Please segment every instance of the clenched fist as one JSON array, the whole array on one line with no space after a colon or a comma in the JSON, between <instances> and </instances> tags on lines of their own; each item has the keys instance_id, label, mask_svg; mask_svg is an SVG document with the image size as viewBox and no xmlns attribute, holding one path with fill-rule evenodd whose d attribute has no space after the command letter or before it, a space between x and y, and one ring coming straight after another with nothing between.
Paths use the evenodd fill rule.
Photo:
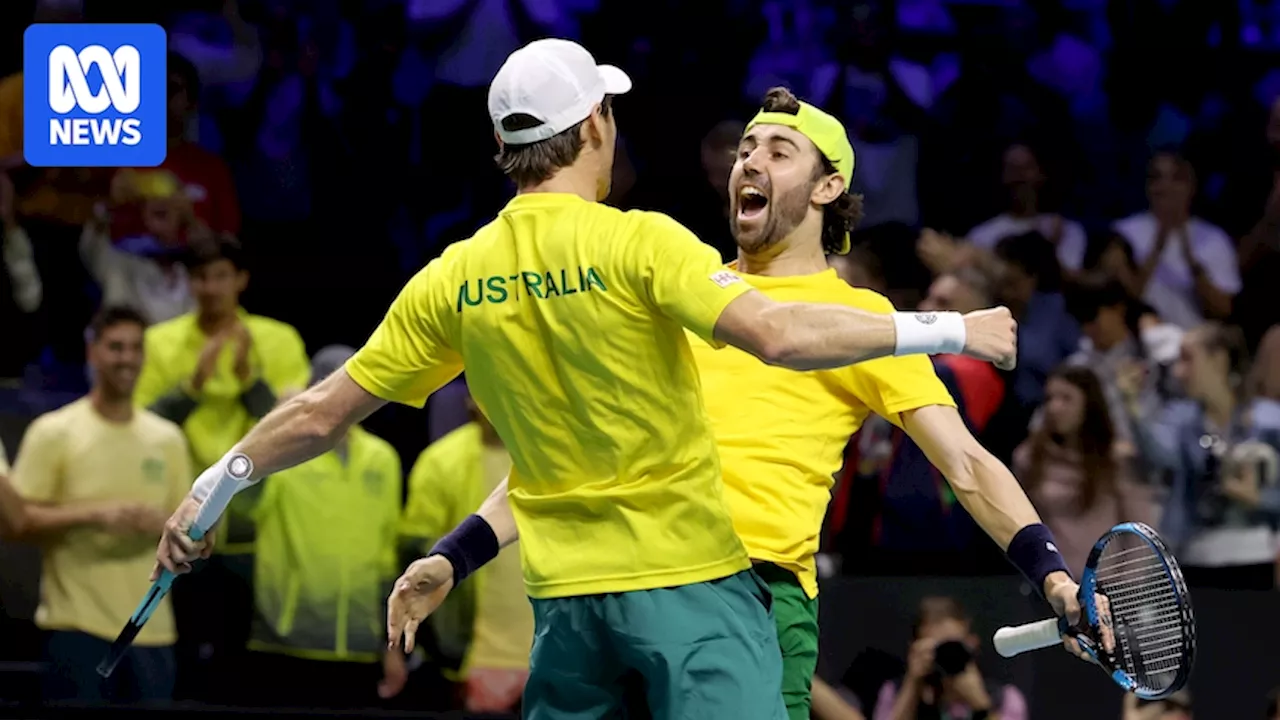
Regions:
<instances>
[{"instance_id":1,"label":"clenched fist","mask_svg":"<svg viewBox=\"0 0 1280 720\"><path fill-rule=\"evenodd\" d=\"M994 363L1001 370L1011 370L1016 366L1017 350L1017 324L1008 308L1001 306L994 308L967 313L963 316L966 332L966 340L964 354Z\"/></svg>"}]
</instances>

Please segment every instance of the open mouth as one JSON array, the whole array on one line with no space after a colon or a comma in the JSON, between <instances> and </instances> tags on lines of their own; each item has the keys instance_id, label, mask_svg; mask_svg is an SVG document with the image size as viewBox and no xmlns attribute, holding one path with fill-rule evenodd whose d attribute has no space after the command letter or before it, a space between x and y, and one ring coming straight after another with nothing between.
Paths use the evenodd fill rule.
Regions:
<instances>
[{"instance_id":1,"label":"open mouth","mask_svg":"<svg viewBox=\"0 0 1280 720\"><path fill-rule=\"evenodd\" d=\"M768 204L768 197L756 187L747 186L740 189L738 197L738 215L740 219L752 219L757 218L764 214Z\"/></svg>"}]
</instances>

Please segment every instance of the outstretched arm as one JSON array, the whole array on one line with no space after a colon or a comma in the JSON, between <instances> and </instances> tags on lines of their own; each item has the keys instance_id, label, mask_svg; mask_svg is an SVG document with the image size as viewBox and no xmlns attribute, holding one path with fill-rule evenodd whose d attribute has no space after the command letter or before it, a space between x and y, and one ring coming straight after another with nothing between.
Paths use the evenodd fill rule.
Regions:
<instances>
[{"instance_id":1,"label":"outstretched arm","mask_svg":"<svg viewBox=\"0 0 1280 720\"><path fill-rule=\"evenodd\" d=\"M509 475L497 486L482 504L476 514L487 522L497 539L499 548L505 548L518 540L518 530L508 497Z\"/></svg>"},{"instance_id":2,"label":"outstretched arm","mask_svg":"<svg viewBox=\"0 0 1280 720\"><path fill-rule=\"evenodd\" d=\"M157 573L163 568L175 573L189 572L191 562L200 557L207 557L212 550L212 535L199 542L190 539L187 534L201 503L225 475L230 458L242 455L251 460L252 472L238 484L237 493L270 475L302 463L331 450L352 425L366 418L385 403L356 384L344 369L335 372L322 382L284 402L260 421L224 458L203 472L193 486L191 491L166 524L157 551Z\"/></svg>"},{"instance_id":3,"label":"outstretched arm","mask_svg":"<svg viewBox=\"0 0 1280 720\"><path fill-rule=\"evenodd\" d=\"M758 292L749 292L733 300L725 309L715 324L715 338L752 354L766 363L801 371L836 368L890 355L966 353L1011 369L1016 353L1016 323L1007 309L999 308L962 315L955 313L875 313L844 305L777 302Z\"/></svg>"},{"instance_id":4,"label":"outstretched arm","mask_svg":"<svg viewBox=\"0 0 1280 720\"><path fill-rule=\"evenodd\" d=\"M977 442L954 407L932 405L902 413L903 428L948 480L957 498L983 530L1009 555L1010 559L1046 596L1060 613L1079 609L1075 596L1077 588L1040 517L1018 482L1008 468Z\"/></svg>"}]
</instances>

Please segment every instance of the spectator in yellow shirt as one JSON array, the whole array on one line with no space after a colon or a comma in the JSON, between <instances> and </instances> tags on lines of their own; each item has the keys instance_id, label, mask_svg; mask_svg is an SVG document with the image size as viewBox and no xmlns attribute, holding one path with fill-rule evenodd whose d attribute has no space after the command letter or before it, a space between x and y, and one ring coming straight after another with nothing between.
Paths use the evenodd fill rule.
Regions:
<instances>
[{"instance_id":1,"label":"spectator in yellow shirt","mask_svg":"<svg viewBox=\"0 0 1280 720\"><path fill-rule=\"evenodd\" d=\"M528 675L528 661L533 632L533 611L524 591L519 548L515 544L504 549L467 584L455 591L432 622L440 652L461 657L460 677L464 680L466 711L480 713L515 713ZM472 421L441 438L422 452L411 470L407 503L401 524L401 535L414 558L424 555L433 543L464 519L507 475L511 466L510 456L494 429L468 395L467 402Z\"/></svg>"},{"instance_id":2,"label":"spectator in yellow shirt","mask_svg":"<svg viewBox=\"0 0 1280 720\"><path fill-rule=\"evenodd\" d=\"M43 551L40 603L34 620L47 633L44 698L49 700L112 701L162 701L171 698L175 677L175 623L169 603L164 601L138 635L119 671L106 681L96 673L96 665L148 587L154 535L189 488L190 460L181 431L176 425L132 404L134 388L143 359L144 321L135 310L109 307L99 312L89 331L88 362L94 378L89 396L37 418L24 434L13 469L11 482L26 502L22 536L39 542Z\"/></svg>"}]
</instances>

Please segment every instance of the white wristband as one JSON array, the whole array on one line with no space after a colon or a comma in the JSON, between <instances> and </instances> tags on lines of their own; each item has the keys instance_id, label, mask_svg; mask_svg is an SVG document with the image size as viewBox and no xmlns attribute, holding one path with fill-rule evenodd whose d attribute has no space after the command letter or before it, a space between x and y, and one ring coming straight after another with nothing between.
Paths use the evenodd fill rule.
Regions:
<instances>
[{"instance_id":1,"label":"white wristband","mask_svg":"<svg viewBox=\"0 0 1280 720\"><path fill-rule=\"evenodd\" d=\"M229 452L216 463L201 473L192 486L191 495L198 501L202 502L211 494L221 481L225 478L235 483L234 493L238 493L255 484L248 479L253 471L252 461L245 455L234 450Z\"/></svg>"},{"instance_id":2,"label":"white wristband","mask_svg":"<svg viewBox=\"0 0 1280 720\"><path fill-rule=\"evenodd\" d=\"M896 332L894 356L921 354L958 354L964 351L966 340L966 332L963 316L956 312L894 312L892 316Z\"/></svg>"}]
</instances>

